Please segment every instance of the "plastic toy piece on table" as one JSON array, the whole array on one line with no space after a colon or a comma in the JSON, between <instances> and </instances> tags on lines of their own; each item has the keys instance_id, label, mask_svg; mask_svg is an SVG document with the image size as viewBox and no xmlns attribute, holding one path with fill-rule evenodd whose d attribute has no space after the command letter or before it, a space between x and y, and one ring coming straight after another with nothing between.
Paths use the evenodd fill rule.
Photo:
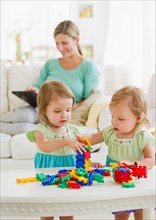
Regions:
<instances>
[{"instance_id":1,"label":"plastic toy piece on table","mask_svg":"<svg viewBox=\"0 0 156 220\"><path fill-rule=\"evenodd\" d=\"M142 177L147 178L147 173L146 166L129 165L128 165L125 163L124 163L119 166L118 164L114 163L110 163L110 164L113 168L113 178L115 181L116 182L121 183L123 187L127 187L127 188L131 187L135 187L136 186L132 183L132 179L133 175L135 177L141 178ZM125 184L122 184L123 183Z\"/></svg>"},{"instance_id":2,"label":"plastic toy piece on table","mask_svg":"<svg viewBox=\"0 0 156 220\"><path fill-rule=\"evenodd\" d=\"M97 168L92 171L100 174L104 176L111 176L111 171L107 169L99 169Z\"/></svg>"},{"instance_id":3,"label":"plastic toy piece on table","mask_svg":"<svg viewBox=\"0 0 156 220\"><path fill-rule=\"evenodd\" d=\"M94 176L93 177L94 173L92 172L90 173L89 174L88 181L88 185L91 186L93 184Z\"/></svg>"},{"instance_id":4,"label":"plastic toy piece on table","mask_svg":"<svg viewBox=\"0 0 156 220\"><path fill-rule=\"evenodd\" d=\"M124 170L120 169L118 171L117 167L114 171L114 173L113 177L115 181L116 182L120 183L125 182L129 183L132 182L132 171L129 169L125 170L125 167Z\"/></svg>"},{"instance_id":5,"label":"plastic toy piece on table","mask_svg":"<svg viewBox=\"0 0 156 220\"><path fill-rule=\"evenodd\" d=\"M73 181L69 181L68 184L69 188L78 189L82 188L81 187L81 185Z\"/></svg>"},{"instance_id":6,"label":"plastic toy piece on table","mask_svg":"<svg viewBox=\"0 0 156 220\"><path fill-rule=\"evenodd\" d=\"M56 176L58 175L51 175L53 176L48 176L46 180L45 178L42 182L43 187L44 186L47 185L52 185L53 183L55 178L57 178L57 182L58 181L61 179Z\"/></svg>"},{"instance_id":7,"label":"plastic toy piece on table","mask_svg":"<svg viewBox=\"0 0 156 220\"><path fill-rule=\"evenodd\" d=\"M122 187L127 188L134 188L135 186L135 184L133 183L127 183L123 182L122 185Z\"/></svg>"},{"instance_id":8,"label":"plastic toy piece on table","mask_svg":"<svg viewBox=\"0 0 156 220\"><path fill-rule=\"evenodd\" d=\"M16 178L16 183L22 183L35 182L40 181L35 177L28 177L26 178Z\"/></svg>"},{"instance_id":9,"label":"plastic toy piece on table","mask_svg":"<svg viewBox=\"0 0 156 220\"><path fill-rule=\"evenodd\" d=\"M94 180L99 183L104 183L104 176L101 175L97 173L93 173L93 180Z\"/></svg>"},{"instance_id":10,"label":"plastic toy piece on table","mask_svg":"<svg viewBox=\"0 0 156 220\"><path fill-rule=\"evenodd\" d=\"M90 170L90 166L91 164L90 160L91 156L91 151L92 147L91 149L91 144L89 140L87 138L83 137L84 142L87 146L85 148L86 151L82 152L84 153L82 154L78 152L77 156L76 157L76 168L83 168L87 170L87 171Z\"/></svg>"},{"instance_id":11,"label":"plastic toy piece on table","mask_svg":"<svg viewBox=\"0 0 156 220\"><path fill-rule=\"evenodd\" d=\"M43 174L45 173L39 173L41 174L36 174L36 178L40 181L46 180L47 179L47 175Z\"/></svg>"}]
</instances>

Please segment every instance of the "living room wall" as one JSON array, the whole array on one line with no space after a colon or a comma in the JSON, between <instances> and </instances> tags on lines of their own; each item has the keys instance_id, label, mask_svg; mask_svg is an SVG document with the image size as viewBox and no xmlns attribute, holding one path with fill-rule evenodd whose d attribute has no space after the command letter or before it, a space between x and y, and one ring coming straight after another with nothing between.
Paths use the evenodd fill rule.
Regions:
<instances>
[{"instance_id":1,"label":"living room wall","mask_svg":"<svg viewBox=\"0 0 156 220\"><path fill-rule=\"evenodd\" d=\"M98 62L102 68L102 72L105 78L105 93L110 95L118 88L126 84L133 84L146 90L152 75L155 71L155 0L147 1L82 1L10 1L6 0L1 2L1 60L15 60L16 45L15 38L15 33L22 29L22 49L25 54L36 47L47 47L52 48L52 56L56 57L60 55L55 48L55 43L53 37L53 33L54 29L59 22L66 19L70 19L76 22L80 30L80 43L86 50L86 56L89 56ZM112 86L110 88L110 82Z\"/></svg>"}]
</instances>

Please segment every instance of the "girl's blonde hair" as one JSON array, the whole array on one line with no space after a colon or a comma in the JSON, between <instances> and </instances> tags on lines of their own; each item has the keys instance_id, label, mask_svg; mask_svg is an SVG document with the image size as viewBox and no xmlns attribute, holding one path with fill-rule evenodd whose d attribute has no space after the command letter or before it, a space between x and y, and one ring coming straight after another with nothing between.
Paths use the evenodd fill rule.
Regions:
<instances>
[{"instance_id":1,"label":"girl's blonde hair","mask_svg":"<svg viewBox=\"0 0 156 220\"><path fill-rule=\"evenodd\" d=\"M146 94L140 89L136 87L132 86L128 86L124 87L119 90L113 95L109 106L113 106L126 99L128 100L128 104L130 109L134 115L142 117L141 118L141 122L140 120L139 126L141 127L146 126L144 127L149 127L149 122L147 118L147 115L148 103Z\"/></svg>"},{"instance_id":2,"label":"girl's blonde hair","mask_svg":"<svg viewBox=\"0 0 156 220\"><path fill-rule=\"evenodd\" d=\"M51 82L46 82L42 84L41 88L40 88L37 96L38 114L38 118L40 122L45 124L49 124L49 122L45 114L46 109L49 104L53 101L57 99L58 97L70 99L70 98L73 99L73 105L74 103L74 95L73 93L68 86L66 86L63 82L55 81L49 81Z\"/></svg>"},{"instance_id":3,"label":"girl's blonde hair","mask_svg":"<svg viewBox=\"0 0 156 220\"><path fill-rule=\"evenodd\" d=\"M79 30L75 23L73 23L73 22L69 20L65 20L58 24L54 31L54 38L59 34L61 34L68 35L68 36L73 38L74 40L78 35L79 37ZM78 46L78 50L81 55L83 55L81 49L79 45Z\"/></svg>"}]
</instances>

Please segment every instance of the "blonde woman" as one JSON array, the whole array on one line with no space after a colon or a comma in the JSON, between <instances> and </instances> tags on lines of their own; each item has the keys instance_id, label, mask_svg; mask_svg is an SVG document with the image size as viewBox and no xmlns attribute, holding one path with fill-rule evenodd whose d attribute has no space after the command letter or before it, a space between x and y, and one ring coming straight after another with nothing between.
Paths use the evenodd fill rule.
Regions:
<instances>
[{"instance_id":1,"label":"blonde woman","mask_svg":"<svg viewBox=\"0 0 156 220\"><path fill-rule=\"evenodd\" d=\"M27 90L38 92L38 91L42 84L46 81L60 81L65 83L72 91L75 97L74 109L82 105L85 100L90 96L93 89L98 88L100 80L100 74L98 69L95 63L91 59L87 59L83 57L80 47L80 37L79 30L76 24L69 20L65 20L58 24L54 31L54 39L58 50L62 56L59 58L52 58L47 61L41 70L39 77L35 83L27 88ZM33 128L35 123L37 123L36 118L36 109L29 105L27 106L21 107L14 110L1 117L1 132L13 135L25 132Z\"/></svg>"}]
</instances>

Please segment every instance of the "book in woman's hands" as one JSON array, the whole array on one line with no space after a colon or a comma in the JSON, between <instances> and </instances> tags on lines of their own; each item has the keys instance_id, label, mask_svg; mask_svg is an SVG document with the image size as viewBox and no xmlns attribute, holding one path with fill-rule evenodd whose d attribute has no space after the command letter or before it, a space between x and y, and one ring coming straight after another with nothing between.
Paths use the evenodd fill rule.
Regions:
<instances>
[{"instance_id":1,"label":"book in woman's hands","mask_svg":"<svg viewBox=\"0 0 156 220\"><path fill-rule=\"evenodd\" d=\"M31 105L31 106L36 107L37 107L37 93L33 91L12 91L13 94L25 101Z\"/></svg>"}]
</instances>

